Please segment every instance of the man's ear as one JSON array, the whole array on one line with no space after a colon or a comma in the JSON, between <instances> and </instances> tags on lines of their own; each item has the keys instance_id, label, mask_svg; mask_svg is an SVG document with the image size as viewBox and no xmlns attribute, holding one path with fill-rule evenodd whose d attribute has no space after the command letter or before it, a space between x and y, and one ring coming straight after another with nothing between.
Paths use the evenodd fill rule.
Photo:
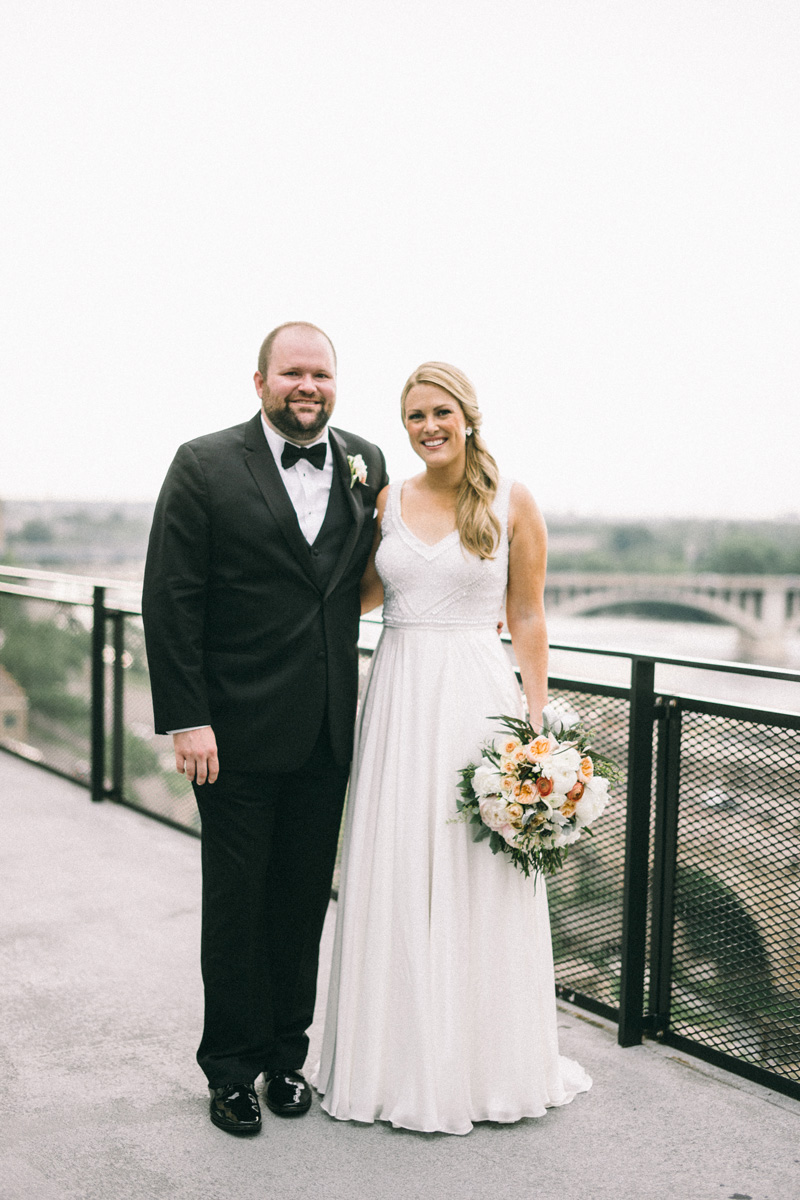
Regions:
<instances>
[{"instance_id":1,"label":"man's ear","mask_svg":"<svg viewBox=\"0 0 800 1200\"><path fill-rule=\"evenodd\" d=\"M254 375L254 385L259 398L263 398L263 389L265 385L265 379L259 371L256 371Z\"/></svg>"}]
</instances>

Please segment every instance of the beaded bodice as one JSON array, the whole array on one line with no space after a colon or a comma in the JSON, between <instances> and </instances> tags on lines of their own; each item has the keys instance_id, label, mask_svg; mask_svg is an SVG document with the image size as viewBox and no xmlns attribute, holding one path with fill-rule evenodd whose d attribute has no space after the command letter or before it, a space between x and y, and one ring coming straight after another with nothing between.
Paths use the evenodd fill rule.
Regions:
<instances>
[{"instance_id":1,"label":"beaded bodice","mask_svg":"<svg viewBox=\"0 0 800 1200\"><path fill-rule=\"evenodd\" d=\"M424 543L406 526L401 513L402 482L391 484L382 522L382 534L376 557L376 567L384 585L383 621L386 627L412 628L495 627L502 614L506 591L509 554L507 524L512 480L500 479L493 509L501 523L502 535L494 559L482 559L462 548L457 529L433 545Z\"/></svg>"}]
</instances>

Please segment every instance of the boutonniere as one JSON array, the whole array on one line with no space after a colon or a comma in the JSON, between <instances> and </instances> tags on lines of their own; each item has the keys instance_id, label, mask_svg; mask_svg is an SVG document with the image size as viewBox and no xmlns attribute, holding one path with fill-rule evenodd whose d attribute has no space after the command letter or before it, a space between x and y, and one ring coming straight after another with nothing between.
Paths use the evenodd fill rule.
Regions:
<instances>
[{"instance_id":1,"label":"boutonniere","mask_svg":"<svg viewBox=\"0 0 800 1200\"><path fill-rule=\"evenodd\" d=\"M352 489L357 482L363 485L367 483L367 467L361 455L348 455L347 460L350 470L350 488Z\"/></svg>"}]
</instances>

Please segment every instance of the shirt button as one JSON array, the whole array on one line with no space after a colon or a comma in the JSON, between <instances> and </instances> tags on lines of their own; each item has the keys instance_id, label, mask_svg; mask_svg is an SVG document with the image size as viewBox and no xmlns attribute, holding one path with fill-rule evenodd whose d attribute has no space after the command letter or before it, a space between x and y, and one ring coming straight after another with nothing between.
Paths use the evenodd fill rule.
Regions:
<instances>
[{"instance_id":1,"label":"shirt button","mask_svg":"<svg viewBox=\"0 0 800 1200\"><path fill-rule=\"evenodd\" d=\"M312 552L313 556L318 557L319 557L320 551L317 549L313 549Z\"/></svg>"}]
</instances>

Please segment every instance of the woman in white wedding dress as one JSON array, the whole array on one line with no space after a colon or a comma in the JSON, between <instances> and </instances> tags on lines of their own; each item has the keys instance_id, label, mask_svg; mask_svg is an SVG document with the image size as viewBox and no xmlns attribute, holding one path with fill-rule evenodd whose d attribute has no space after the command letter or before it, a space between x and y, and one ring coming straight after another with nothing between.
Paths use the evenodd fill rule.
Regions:
<instances>
[{"instance_id":1,"label":"woman in white wedding dress","mask_svg":"<svg viewBox=\"0 0 800 1200\"><path fill-rule=\"evenodd\" d=\"M492 715L523 713L521 691L496 629L504 607L533 722L540 722L547 686L547 643L543 606L547 532L528 489L499 476L479 434L481 417L472 386L460 371L443 363L426 363L411 376L403 392L403 418L413 448L426 465L424 473L381 492L375 551L362 586L363 612L384 601L383 626L359 720L347 812L338 917L321 1063L313 1079L331 1116L365 1122L383 1120L407 1129L467 1134L475 1121L512 1122L566 1103L592 1083L578 1064L559 1056L551 942L544 880L527 879L485 842L473 843L468 826L455 821L458 769L478 760L481 742L498 731Z\"/></svg>"}]
</instances>

